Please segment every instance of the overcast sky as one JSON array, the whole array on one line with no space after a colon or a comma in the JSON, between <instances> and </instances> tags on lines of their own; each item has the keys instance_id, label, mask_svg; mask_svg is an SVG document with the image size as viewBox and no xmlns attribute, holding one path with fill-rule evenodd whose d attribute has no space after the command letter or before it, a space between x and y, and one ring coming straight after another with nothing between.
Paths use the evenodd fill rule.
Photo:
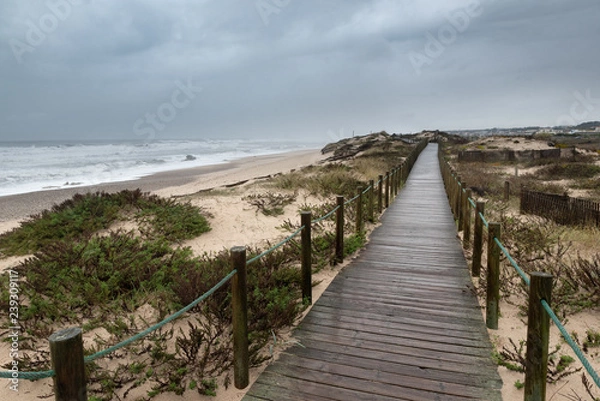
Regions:
<instances>
[{"instance_id":1,"label":"overcast sky","mask_svg":"<svg viewBox=\"0 0 600 401\"><path fill-rule=\"evenodd\" d=\"M379 130L408 133L428 129L450 129L541 125L546 126L600 119L600 1L594 0L135 0L1 0L0 9L0 140L75 139L165 140L178 138L267 137L291 139L328 139Z\"/></svg>"}]
</instances>

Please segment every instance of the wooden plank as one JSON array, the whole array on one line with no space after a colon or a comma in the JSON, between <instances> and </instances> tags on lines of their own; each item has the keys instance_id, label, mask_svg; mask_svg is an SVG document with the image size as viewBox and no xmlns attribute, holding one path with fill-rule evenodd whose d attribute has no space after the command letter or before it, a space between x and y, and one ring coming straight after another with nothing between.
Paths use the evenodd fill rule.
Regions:
<instances>
[{"instance_id":1,"label":"wooden plank","mask_svg":"<svg viewBox=\"0 0 600 401\"><path fill-rule=\"evenodd\" d=\"M473 400L500 401L501 380L491 359L492 349L470 278L470 273L457 237L455 224L442 183L435 146L430 145L418 160L399 196L382 217L382 225L373 232L365 250L337 276L294 332L294 337L300 344L287 349L258 379L244 399L248 401L267 400L384 400Z\"/></svg>"}]
</instances>

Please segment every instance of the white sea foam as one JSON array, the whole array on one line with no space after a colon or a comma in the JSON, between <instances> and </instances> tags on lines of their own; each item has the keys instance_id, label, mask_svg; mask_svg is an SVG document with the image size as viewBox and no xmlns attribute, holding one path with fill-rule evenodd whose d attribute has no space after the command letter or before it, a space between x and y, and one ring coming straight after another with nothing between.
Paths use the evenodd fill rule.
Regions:
<instances>
[{"instance_id":1,"label":"white sea foam","mask_svg":"<svg viewBox=\"0 0 600 401\"><path fill-rule=\"evenodd\" d=\"M136 179L153 173L214 164L249 156L273 154L296 150L318 147L318 144L296 143L277 143L266 141L222 140L208 140L200 141L183 140L146 143L89 143L83 144L59 142L15 143L0 143L0 196L32 192L41 190L92 185Z\"/></svg>"}]
</instances>

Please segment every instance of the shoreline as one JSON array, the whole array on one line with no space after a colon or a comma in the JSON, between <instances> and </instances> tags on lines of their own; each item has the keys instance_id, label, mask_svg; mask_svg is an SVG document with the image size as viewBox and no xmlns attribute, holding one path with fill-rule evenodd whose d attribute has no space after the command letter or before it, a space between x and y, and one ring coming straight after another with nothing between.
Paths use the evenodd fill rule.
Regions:
<instances>
[{"instance_id":1,"label":"shoreline","mask_svg":"<svg viewBox=\"0 0 600 401\"><path fill-rule=\"evenodd\" d=\"M144 192L151 192L163 197L182 196L209 189L233 184L238 182L275 174L298 168L318 162L324 159L320 149L310 149L258 156L251 156L222 163L183 169L162 172L132 180L71 188L56 189L39 191L0 197L0 233L16 227L22 221L32 215L43 211L70 198L77 193L85 193L101 191L115 192L127 189L140 189Z\"/></svg>"}]
</instances>

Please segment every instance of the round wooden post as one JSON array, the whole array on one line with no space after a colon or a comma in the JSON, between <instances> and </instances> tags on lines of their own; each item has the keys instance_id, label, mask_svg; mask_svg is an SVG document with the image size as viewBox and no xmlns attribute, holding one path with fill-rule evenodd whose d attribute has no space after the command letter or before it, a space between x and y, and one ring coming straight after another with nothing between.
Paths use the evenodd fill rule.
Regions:
<instances>
[{"instance_id":1,"label":"round wooden post","mask_svg":"<svg viewBox=\"0 0 600 401\"><path fill-rule=\"evenodd\" d=\"M368 220L373 223L374 221L374 180L370 180L369 183L370 188L368 202Z\"/></svg>"},{"instance_id":2,"label":"round wooden post","mask_svg":"<svg viewBox=\"0 0 600 401\"><path fill-rule=\"evenodd\" d=\"M457 175L457 180L455 186L455 195L454 199L455 207L455 220L458 220L460 215L461 209L460 210L461 194L461 187L462 189L461 182L461 177Z\"/></svg>"},{"instance_id":3,"label":"round wooden post","mask_svg":"<svg viewBox=\"0 0 600 401\"><path fill-rule=\"evenodd\" d=\"M343 263L344 256L343 252L344 248L344 196L337 196L337 204L338 208L336 214L336 263Z\"/></svg>"},{"instance_id":4,"label":"round wooden post","mask_svg":"<svg viewBox=\"0 0 600 401\"><path fill-rule=\"evenodd\" d=\"M509 181L505 181L504 186L504 201L509 201L510 197L510 183Z\"/></svg>"},{"instance_id":5,"label":"round wooden post","mask_svg":"<svg viewBox=\"0 0 600 401\"><path fill-rule=\"evenodd\" d=\"M87 401L87 397L82 332L81 328L67 328L54 333L49 338L52 368L55 372L54 383L55 401Z\"/></svg>"},{"instance_id":6,"label":"round wooden post","mask_svg":"<svg viewBox=\"0 0 600 401\"><path fill-rule=\"evenodd\" d=\"M400 165L400 169L399 186L401 187L403 186L406 180L405 173L405 166L404 162Z\"/></svg>"},{"instance_id":7,"label":"round wooden post","mask_svg":"<svg viewBox=\"0 0 600 401\"><path fill-rule=\"evenodd\" d=\"M527 338L526 363L525 369L526 371L524 397L524 401L542 401L546 400L546 383L548 356L549 334L550 322L549 316L541 304L541 300L545 300L549 304L551 304L551 294L553 282L553 278L550 274L538 272L533 272L530 277L531 281L530 286L528 315Z\"/></svg>"},{"instance_id":8,"label":"round wooden post","mask_svg":"<svg viewBox=\"0 0 600 401\"><path fill-rule=\"evenodd\" d=\"M363 191L359 189L359 192L358 197L356 200L357 204L356 205L356 215L355 228L356 234L359 234L364 231L363 220Z\"/></svg>"},{"instance_id":9,"label":"round wooden post","mask_svg":"<svg viewBox=\"0 0 600 401\"><path fill-rule=\"evenodd\" d=\"M390 201L390 171L386 172L385 181L385 208L387 209L389 207Z\"/></svg>"},{"instance_id":10,"label":"round wooden post","mask_svg":"<svg viewBox=\"0 0 600 401\"><path fill-rule=\"evenodd\" d=\"M302 258L301 256L302 284L302 294L303 300L309 304L312 304L312 258L311 235L312 215L311 211L303 211L301 214L301 225L304 227L302 231L301 242Z\"/></svg>"},{"instance_id":11,"label":"round wooden post","mask_svg":"<svg viewBox=\"0 0 600 401\"><path fill-rule=\"evenodd\" d=\"M463 244L465 248L469 248L470 244L471 228L471 207L469 200L472 196L472 191L470 188L466 190L465 199L465 204L463 222Z\"/></svg>"},{"instance_id":12,"label":"round wooden post","mask_svg":"<svg viewBox=\"0 0 600 401\"><path fill-rule=\"evenodd\" d=\"M460 183L458 199L459 204L458 219L458 232L463 231L464 225L465 204L466 196L466 185L465 181Z\"/></svg>"},{"instance_id":13,"label":"round wooden post","mask_svg":"<svg viewBox=\"0 0 600 401\"><path fill-rule=\"evenodd\" d=\"M378 195L378 208L379 214L381 214L383 210L383 188L384 182L383 175L379 175Z\"/></svg>"},{"instance_id":14,"label":"round wooden post","mask_svg":"<svg viewBox=\"0 0 600 401\"><path fill-rule=\"evenodd\" d=\"M486 323L487 327L494 330L498 329L499 306L500 270L500 266L499 262L500 256L500 249L494 240L494 238L501 239L501 223L489 223L488 244L488 264L487 285L486 308Z\"/></svg>"},{"instance_id":15,"label":"round wooden post","mask_svg":"<svg viewBox=\"0 0 600 401\"><path fill-rule=\"evenodd\" d=\"M485 202L477 202L476 205L475 217L474 232L473 252L472 265L472 277L479 277L481 273L481 265L483 242L483 222L480 216L480 212L483 216L485 209Z\"/></svg>"},{"instance_id":16,"label":"round wooden post","mask_svg":"<svg viewBox=\"0 0 600 401\"><path fill-rule=\"evenodd\" d=\"M234 375L234 384L237 389L243 389L247 387L249 383L249 361L247 312L247 281L246 258L246 248L241 246L231 248L230 253L231 255L232 267L237 270L237 274L232 277L232 301L233 333Z\"/></svg>"}]
</instances>

